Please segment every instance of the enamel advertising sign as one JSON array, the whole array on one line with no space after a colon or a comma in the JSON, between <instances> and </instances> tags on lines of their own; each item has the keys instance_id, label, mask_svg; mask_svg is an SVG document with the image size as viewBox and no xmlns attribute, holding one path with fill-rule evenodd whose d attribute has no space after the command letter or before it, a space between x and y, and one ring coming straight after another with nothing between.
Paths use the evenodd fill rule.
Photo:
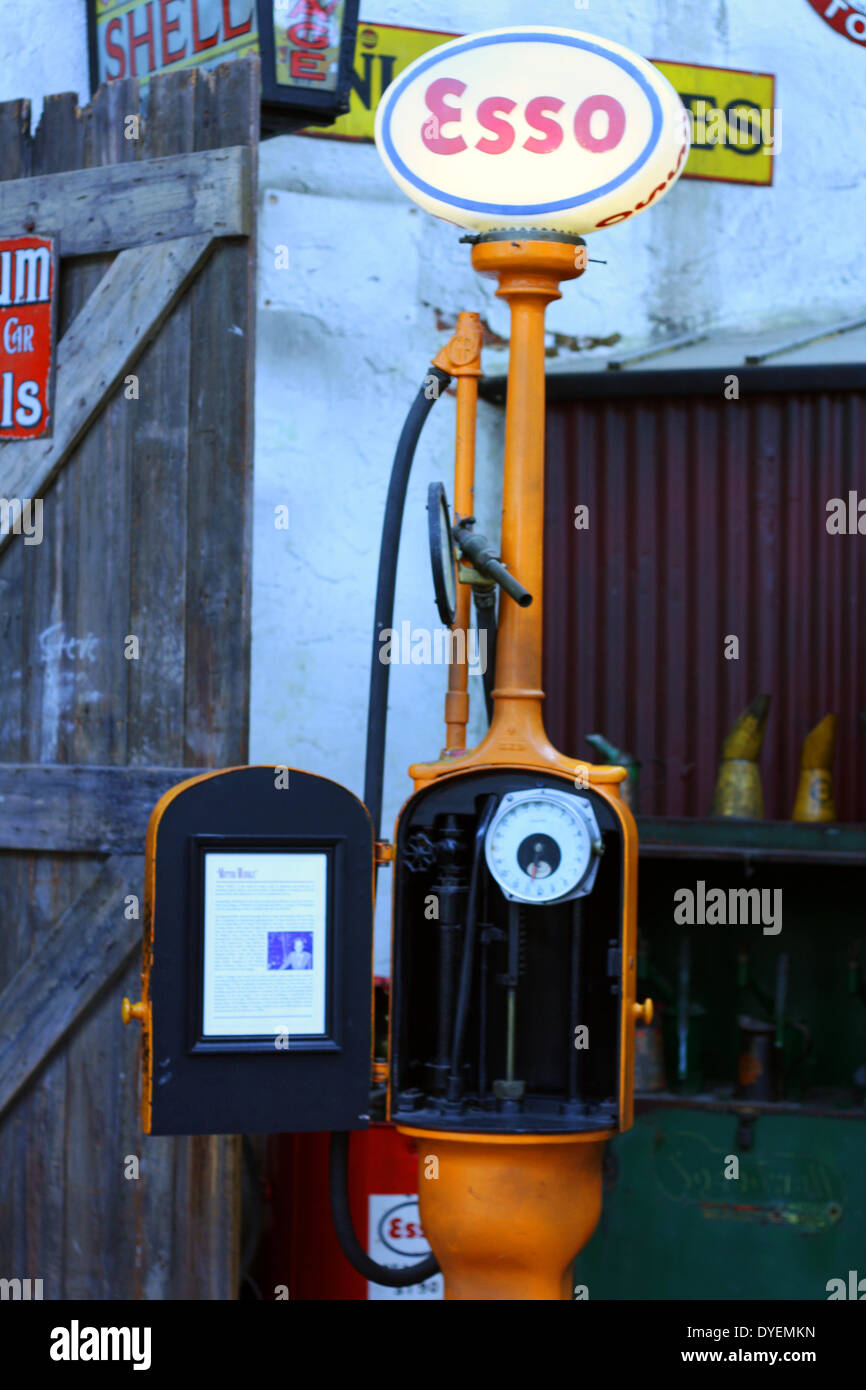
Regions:
<instances>
[{"instance_id":1,"label":"enamel advertising sign","mask_svg":"<svg viewBox=\"0 0 866 1390\"><path fill-rule=\"evenodd\" d=\"M103 82L132 76L146 82L154 72L170 67L202 66L208 68L258 50L255 0L162 0L158 5L150 0L91 0L89 8L91 55L91 85L93 90Z\"/></svg>"},{"instance_id":2,"label":"enamel advertising sign","mask_svg":"<svg viewBox=\"0 0 866 1390\"><path fill-rule=\"evenodd\" d=\"M835 31L862 46L866 47L866 0L808 0L809 4Z\"/></svg>"},{"instance_id":3,"label":"enamel advertising sign","mask_svg":"<svg viewBox=\"0 0 866 1390\"><path fill-rule=\"evenodd\" d=\"M412 200L436 216L476 232L505 228L537 228L580 234L621 223L658 201L681 175L689 150L688 117L674 88L652 64L618 44L590 34L545 27L489 30L441 45L408 66L386 90L376 115L375 137L378 150L391 175Z\"/></svg>"},{"instance_id":4,"label":"enamel advertising sign","mask_svg":"<svg viewBox=\"0 0 866 1390\"><path fill-rule=\"evenodd\" d=\"M54 237L24 235L0 240L0 441L34 439L51 433L55 322L57 295L57 263Z\"/></svg>"}]
</instances>

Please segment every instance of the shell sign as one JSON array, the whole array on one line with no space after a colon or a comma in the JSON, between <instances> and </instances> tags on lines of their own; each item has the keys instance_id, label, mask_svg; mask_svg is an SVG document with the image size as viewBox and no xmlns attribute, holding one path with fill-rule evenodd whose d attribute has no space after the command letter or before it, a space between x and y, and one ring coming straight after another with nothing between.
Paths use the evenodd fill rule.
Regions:
<instances>
[{"instance_id":1,"label":"shell sign","mask_svg":"<svg viewBox=\"0 0 866 1390\"><path fill-rule=\"evenodd\" d=\"M376 113L376 147L391 175L411 199L436 216L476 232L505 228L536 228L579 234L621 223L657 202L679 177L689 151L688 119L677 92L652 64L618 44L586 33L550 27L521 27L485 31L437 47L410 64L387 89Z\"/></svg>"}]
</instances>

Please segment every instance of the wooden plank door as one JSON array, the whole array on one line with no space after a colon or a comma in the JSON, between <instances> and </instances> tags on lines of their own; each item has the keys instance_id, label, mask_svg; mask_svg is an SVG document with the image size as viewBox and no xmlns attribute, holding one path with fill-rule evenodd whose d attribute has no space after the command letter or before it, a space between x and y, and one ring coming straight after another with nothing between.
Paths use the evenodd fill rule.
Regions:
<instances>
[{"instance_id":1,"label":"wooden plank door","mask_svg":"<svg viewBox=\"0 0 866 1390\"><path fill-rule=\"evenodd\" d=\"M44 1298L233 1298L238 1290L240 1141L234 1138L144 1139L139 1131L139 1029L122 1027L120 998L139 995L144 829L150 806L186 769L237 765L247 758L254 315L255 162L260 95L257 59L249 58L208 73L191 69L153 79L145 103L134 79L110 84L82 109L73 93L49 97L36 135L30 137L28 102L0 104L0 235L49 229L60 237L57 398L52 439L0 444L0 495L43 498L42 543L9 533L0 540L0 1277L43 1279Z\"/></svg>"}]
</instances>

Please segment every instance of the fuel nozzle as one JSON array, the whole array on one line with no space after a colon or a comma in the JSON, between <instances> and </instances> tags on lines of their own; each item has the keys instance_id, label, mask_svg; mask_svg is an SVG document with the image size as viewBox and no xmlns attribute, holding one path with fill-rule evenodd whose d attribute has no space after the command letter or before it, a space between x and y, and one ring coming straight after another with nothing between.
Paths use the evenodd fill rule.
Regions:
<instances>
[{"instance_id":1,"label":"fuel nozzle","mask_svg":"<svg viewBox=\"0 0 866 1390\"><path fill-rule=\"evenodd\" d=\"M740 715L728 733L722 745L721 762L710 811L711 817L731 817L739 819L764 819L764 809L758 760L760 756L770 704L770 695L763 694L756 697Z\"/></svg>"},{"instance_id":2,"label":"fuel nozzle","mask_svg":"<svg viewBox=\"0 0 866 1390\"><path fill-rule=\"evenodd\" d=\"M528 607L532 602L532 596L508 570L501 560L496 549L484 535L473 530L475 517L465 517L453 530L453 536L460 548L462 556L466 557L480 577L498 584L520 607Z\"/></svg>"},{"instance_id":3,"label":"fuel nozzle","mask_svg":"<svg viewBox=\"0 0 866 1390\"><path fill-rule=\"evenodd\" d=\"M802 747L801 766L792 819L799 822L829 822L836 819L831 768L835 749L837 718L835 714L829 713L807 734Z\"/></svg>"}]
</instances>

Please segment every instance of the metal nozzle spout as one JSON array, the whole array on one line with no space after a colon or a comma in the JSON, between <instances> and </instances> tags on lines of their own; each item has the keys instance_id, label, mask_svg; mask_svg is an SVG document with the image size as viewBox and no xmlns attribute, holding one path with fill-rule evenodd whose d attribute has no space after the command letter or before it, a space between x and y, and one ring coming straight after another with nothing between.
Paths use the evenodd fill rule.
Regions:
<instances>
[{"instance_id":1,"label":"metal nozzle spout","mask_svg":"<svg viewBox=\"0 0 866 1390\"><path fill-rule=\"evenodd\" d=\"M756 697L740 715L724 739L721 752L721 763L711 806L711 815L748 819L764 819L764 809L758 762L761 752L770 703L770 696L765 694Z\"/></svg>"},{"instance_id":2,"label":"metal nozzle spout","mask_svg":"<svg viewBox=\"0 0 866 1390\"><path fill-rule=\"evenodd\" d=\"M485 536L472 530L474 518L466 518L462 523L454 528L453 533L463 555L469 559L477 572L497 584L521 607L528 607L532 602L532 596L507 569L502 563L496 550Z\"/></svg>"},{"instance_id":3,"label":"metal nozzle spout","mask_svg":"<svg viewBox=\"0 0 866 1390\"><path fill-rule=\"evenodd\" d=\"M831 768L835 751L837 720L836 714L828 713L805 737L801 753L801 769L792 816L794 822L826 822L836 820L836 815Z\"/></svg>"}]
</instances>

